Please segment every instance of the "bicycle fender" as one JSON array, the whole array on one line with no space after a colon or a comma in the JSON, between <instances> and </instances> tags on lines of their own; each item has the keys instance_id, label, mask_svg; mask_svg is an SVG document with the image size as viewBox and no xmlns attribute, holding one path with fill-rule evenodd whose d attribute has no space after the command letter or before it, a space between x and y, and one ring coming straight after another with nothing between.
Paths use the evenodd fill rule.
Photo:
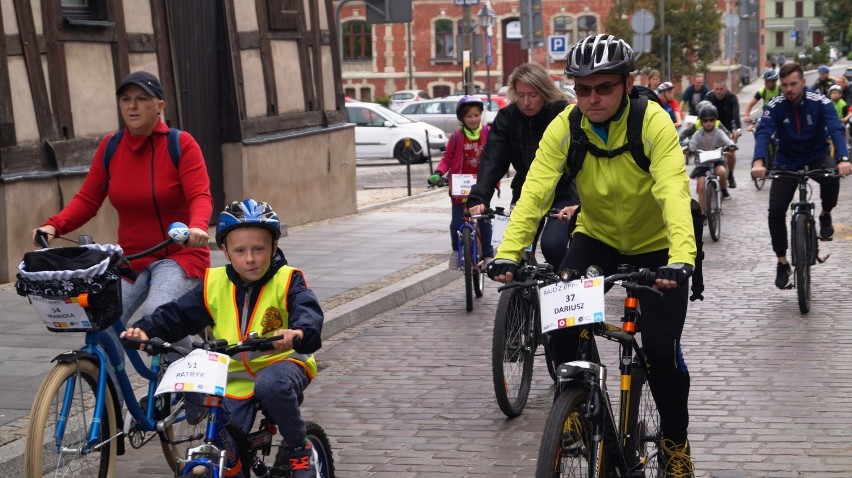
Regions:
<instances>
[{"instance_id":1,"label":"bicycle fender","mask_svg":"<svg viewBox=\"0 0 852 478\"><path fill-rule=\"evenodd\" d=\"M51 363L55 362L58 363L72 363L78 361L82 359L88 359L92 361L96 364L98 363L97 357L91 353L79 350L70 350L61 353L52 359Z\"/></svg>"}]
</instances>

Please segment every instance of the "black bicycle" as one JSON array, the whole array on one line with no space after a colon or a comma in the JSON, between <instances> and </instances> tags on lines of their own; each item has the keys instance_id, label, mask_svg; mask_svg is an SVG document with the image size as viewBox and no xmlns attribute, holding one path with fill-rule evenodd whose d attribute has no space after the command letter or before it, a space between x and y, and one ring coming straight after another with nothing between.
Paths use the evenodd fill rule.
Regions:
<instances>
[{"instance_id":1,"label":"black bicycle","mask_svg":"<svg viewBox=\"0 0 852 478\"><path fill-rule=\"evenodd\" d=\"M794 284L797 290L799 310L803 313L809 312L811 299L811 266L826 261L830 254L823 257L819 256L817 235L814 212L815 205L811 200L812 189L808 183L809 178L832 177L837 176L837 169L806 169L796 171L776 170L769 172L768 177L773 179L782 178L792 178L798 180L798 200L791 204L792 216L790 225L791 235L791 262L794 269Z\"/></svg>"},{"instance_id":2,"label":"black bicycle","mask_svg":"<svg viewBox=\"0 0 852 478\"><path fill-rule=\"evenodd\" d=\"M774 134L773 134L769 143L766 158L764 158L764 165L768 172L774 168L774 161L776 146L776 139ZM758 178L752 178L753 182L757 190L762 190L765 183L766 177ZM758 120L747 121L749 126L747 131L752 132L758 121Z\"/></svg>"},{"instance_id":3,"label":"black bicycle","mask_svg":"<svg viewBox=\"0 0 852 478\"><path fill-rule=\"evenodd\" d=\"M653 287L654 273L648 269L637 269L620 265L618 273L603 279L604 285L618 285L627 289L621 328L602 321L580 326L578 360L559 365L556 372L558 377L557 396L548 415L538 454L536 478L629 476L634 477L664 477L659 414L647 383L649 371L647 359L635 336L640 318L637 294L640 290L662 293ZM607 367L601 363L594 336L602 337L619 343L620 394L617 413L613 410L607 387ZM552 284L578 276L562 272L562 278L552 273L546 276L546 282Z\"/></svg>"}]
</instances>

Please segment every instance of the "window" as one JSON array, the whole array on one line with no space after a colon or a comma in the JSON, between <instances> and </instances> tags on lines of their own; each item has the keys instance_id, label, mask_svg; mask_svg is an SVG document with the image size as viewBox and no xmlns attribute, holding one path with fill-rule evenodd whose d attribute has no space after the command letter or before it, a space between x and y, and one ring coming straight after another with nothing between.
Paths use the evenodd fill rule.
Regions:
<instances>
[{"instance_id":1,"label":"window","mask_svg":"<svg viewBox=\"0 0 852 478\"><path fill-rule=\"evenodd\" d=\"M565 35L567 38L567 42L569 45L574 43L573 36L573 18L569 16L559 16L554 19L554 35Z\"/></svg>"},{"instance_id":2,"label":"window","mask_svg":"<svg viewBox=\"0 0 852 478\"><path fill-rule=\"evenodd\" d=\"M814 16L819 17L823 16L823 13L822 2L818 1L814 1Z\"/></svg>"},{"instance_id":3,"label":"window","mask_svg":"<svg viewBox=\"0 0 852 478\"><path fill-rule=\"evenodd\" d=\"M268 0L267 4L269 29L273 31L299 31L299 0Z\"/></svg>"},{"instance_id":4,"label":"window","mask_svg":"<svg viewBox=\"0 0 852 478\"><path fill-rule=\"evenodd\" d=\"M583 15L578 18L578 40L597 34L597 17L590 15Z\"/></svg>"},{"instance_id":5,"label":"window","mask_svg":"<svg viewBox=\"0 0 852 478\"><path fill-rule=\"evenodd\" d=\"M366 101L371 102L372 100L372 92L371 88L367 87L362 87L360 90L360 97L361 101Z\"/></svg>"},{"instance_id":6,"label":"window","mask_svg":"<svg viewBox=\"0 0 852 478\"><path fill-rule=\"evenodd\" d=\"M444 97L450 95L451 90L450 86L446 85L437 85L432 87L432 96L436 98Z\"/></svg>"},{"instance_id":7,"label":"window","mask_svg":"<svg viewBox=\"0 0 852 478\"><path fill-rule=\"evenodd\" d=\"M796 0L795 5L796 18L801 18L804 16L803 11L803 2L801 1L797 1Z\"/></svg>"},{"instance_id":8,"label":"window","mask_svg":"<svg viewBox=\"0 0 852 478\"><path fill-rule=\"evenodd\" d=\"M342 28L343 59L351 61L364 60L368 60L372 59L372 39L371 26L364 21L360 20L354 20L343 23Z\"/></svg>"},{"instance_id":9,"label":"window","mask_svg":"<svg viewBox=\"0 0 852 478\"><path fill-rule=\"evenodd\" d=\"M61 0L60 6L64 22L68 25L93 26L112 26L113 22L108 22L106 4L105 0Z\"/></svg>"},{"instance_id":10,"label":"window","mask_svg":"<svg viewBox=\"0 0 852 478\"><path fill-rule=\"evenodd\" d=\"M783 1L778 1L776 2L775 3L775 16L781 18L779 17L783 17Z\"/></svg>"},{"instance_id":11,"label":"window","mask_svg":"<svg viewBox=\"0 0 852 478\"><path fill-rule=\"evenodd\" d=\"M775 48L779 48L784 46L784 36L785 38L784 32L780 31L776 32L775 33Z\"/></svg>"},{"instance_id":12,"label":"window","mask_svg":"<svg viewBox=\"0 0 852 478\"><path fill-rule=\"evenodd\" d=\"M442 59L452 59L453 57L454 46L453 33L453 22L450 20L441 19L434 23L435 37L435 58Z\"/></svg>"}]
</instances>

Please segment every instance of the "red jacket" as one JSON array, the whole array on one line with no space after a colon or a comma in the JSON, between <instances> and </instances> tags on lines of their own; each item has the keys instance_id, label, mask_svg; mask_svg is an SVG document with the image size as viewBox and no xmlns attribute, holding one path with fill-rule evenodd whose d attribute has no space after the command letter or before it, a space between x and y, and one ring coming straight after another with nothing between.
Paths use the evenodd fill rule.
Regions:
<instances>
[{"instance_id":1,"label":"red jacket","mask_svg":"<svg viewBox=\"0 0 852 478\"><path fill-rule=\"evenodd\" d=\"M452 174L470 174L477 175L478 171L478 162L476 167L470 168L464 164L464 144L467 140L464 133L461 128L452 133L450 137L442 158L435 171L442 176L447 175L449 179L450 192L452 189ZM484 150L490 128L484 125L481 130L478 142L480 150ZM461 203L465 197L457 196L452 196L452 203ZM483 156L481 153L478 159L480 162Z\"/></svg>"},{"instance_id":2,"label":"red jacket","mask_svg":"<svg viewBox=\"0 0 852 478\"><path fill-rule=\"evenodd\" d=\"M118 242L127 254L132 254L146 249L163 241L167 236L168 226L175 221L184 222L190 227L207 230L213 207L206 167L200 148L192 136L185 131L180 134L180 161L177 170L168 152L167 140L169 127L161 120L149 136L134 136L126 129L110 163L108 184L103 162L103 154L111 133L101 140L82 186L65 208L47 220L45 224L55 226L58 235L75 230L93 218L107 197L119 215ZM131 262L133 270L139 272L152 262L167 256L177 262L191 278L203 278L205 269L210 266L210 251L206 248L189 248L175 244L146 257Z\"/></svg>"}]
</instances>

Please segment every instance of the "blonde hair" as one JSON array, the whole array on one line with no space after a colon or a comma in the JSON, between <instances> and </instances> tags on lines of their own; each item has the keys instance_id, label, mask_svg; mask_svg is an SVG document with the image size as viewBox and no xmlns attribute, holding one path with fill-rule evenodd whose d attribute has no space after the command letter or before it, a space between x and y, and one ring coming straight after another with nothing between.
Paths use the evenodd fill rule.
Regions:
<instances>
[{"instance_id":1,"label":"blonde hair","mask_svg":"<svg viewBox=\"0 0 852 478\"><path fill-rule=\"evenodd\" d=\"M507 97L510 103L514 103L517 99L516 88L517 83L521 82L525 83L534 89L544 100L546 104L562 99L568 99L567 94L555 85L554 82L543 66L537 63L531 62L520 65L515 68L509 77Z\"/></svg>"}]
</instances>

